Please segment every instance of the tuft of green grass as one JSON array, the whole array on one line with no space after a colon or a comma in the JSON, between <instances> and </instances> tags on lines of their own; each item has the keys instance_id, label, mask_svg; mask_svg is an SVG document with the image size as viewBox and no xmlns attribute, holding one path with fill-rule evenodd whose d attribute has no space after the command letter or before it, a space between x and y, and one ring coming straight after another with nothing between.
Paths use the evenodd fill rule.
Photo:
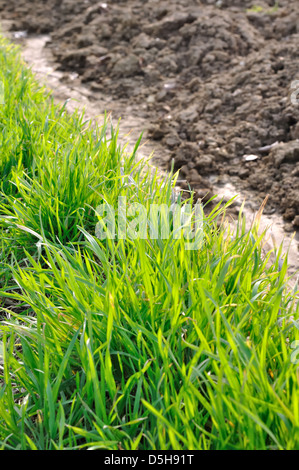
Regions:
<instances>
[{"instance_id":1,"label":"tuft of green grass","mask_svg":"<svg viewBox=\"0 0 299 470\"><path fill-rule=\"evenodd\" d=\"M259 5L254 5L250 8L246 9L247 14L248 13L267 14L272 14L277 12L279 8L279 1L276 1L273 7L269 9L265 9L265 8Z\"/></svg>"},{"instance_id":2,"label":"tuft of green grass","mask_svg":"<svg viewBox=\"0 0 299 470\"><path fill-rule=\"evenodd\" d=\"M226 205L218 204L210 213L202 214L200 247L186 250L186 238L176 236L175 220L170 218L169 237L119 237L102 239L96 238L96 225L101 219L97 208L104 202L114 208L118 222L118 197L126 198L129 223L137 203L149 217L152 205L173 205L177 175L161 176L145 163L135 159L139 141L130 155L118 143L118 132L112 128L107 138L108 119L101 128L84 121L84 115L66 113L64 106L55 106L22 63L16 50L0 39L0 78L9 92L5 105L0 108L0 122L6 123L1 152L0 259L0 441L2 449L31 450L95 449L154 450L234 450L299 449L299 375L291 344L299 339L297 287L291 292L286 276L287 262L278 248L273 264L262 252L265 233L259 234L258 219L249 232L245 231L245 221L241 213L235 231L227 225L225 218ZM194 205L192 193L189 199L176 198L176 203L181 210Z\"/></svg>"}]
</instances>

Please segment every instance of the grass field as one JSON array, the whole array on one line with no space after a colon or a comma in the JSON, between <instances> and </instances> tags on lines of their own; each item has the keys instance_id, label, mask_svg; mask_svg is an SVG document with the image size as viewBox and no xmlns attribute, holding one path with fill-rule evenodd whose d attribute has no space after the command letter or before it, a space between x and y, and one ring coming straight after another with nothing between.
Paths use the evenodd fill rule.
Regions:
<instances>
[{"instance_id":1,"label":"grass field","mask_svg":"<svg viewBox=\"0 0 299 470\"><path fill-rule=\"evenodd\" d=\"M236 230L225 225L225 205L218 206L202 218L199 249L186 249L186 238L176 237L172 218L169 237L121 237L98 239L95 229L102 219L97 209L104 202L117 212L119 197L126 198L130 222L136 202L148 214L153 204L170 206L173 202L177 175L158 176L145 162L135 162L139 141L131 155L118 142L117 128L113 129L108 120L100 127L85 121L83 115L67 113L64 105L56 105L22 62L18 51L1 38L0 43L0 79L4 87L4 104L0 105L1 147L0 166L0 444L2 449L37 450L75 449L178 450L212 450L299 449L299 354L295 348L299 337L298 291L287 289L287 260L278 248L272 264L263 250L265 235L258 232L258 219L248 233L241 215ZM176 204L182 211L194 201L177 199Z\"/></svg>"}]
</instances>

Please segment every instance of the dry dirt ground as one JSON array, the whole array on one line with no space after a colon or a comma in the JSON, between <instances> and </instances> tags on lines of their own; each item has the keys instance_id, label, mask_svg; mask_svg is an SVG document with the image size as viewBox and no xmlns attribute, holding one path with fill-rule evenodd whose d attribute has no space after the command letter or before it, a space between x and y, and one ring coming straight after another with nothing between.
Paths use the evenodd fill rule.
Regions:
<instances>
[{"instance_id":1,"label":"dry dirt ground","mask_svg":"<svg viewBox=\"0 0 299 470\"><path fill-rule=\"evenodd\" d=\"M285 230L289 232L299 229L299 0L194 0L110 0L106 2L91 0L0 0L0 18L7 21L16 37L47 34L46 52L54 57L61 86L83 84L91 102L117 103L120 116L130 120L132 127L142 122L146 137L157 143L156 164L163 169L169 169L173 160L175 169L181 169L182 186L191 186L201 198L211 195L219 185L231 184L249 196L256 209L269 194L265 211L271 218L277 214L283 216Z\"/></svg>"}]
</instances>

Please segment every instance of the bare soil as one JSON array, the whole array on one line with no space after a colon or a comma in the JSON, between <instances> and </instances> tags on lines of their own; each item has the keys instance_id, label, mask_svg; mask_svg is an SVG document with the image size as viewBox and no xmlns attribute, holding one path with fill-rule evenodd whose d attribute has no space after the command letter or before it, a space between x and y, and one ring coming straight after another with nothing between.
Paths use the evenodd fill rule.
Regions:
<instances>
[{"instance_id":1,"label":"bare soil","mask_svg":"<svg viewBox=\"0 0 299 470\"><path fill-rule=\"evenodd\" d=\"M268 194L269 198L264 213L270 218L282 216L284 231L291 232L299 230L299 94L294 87L299 79L299 0L230 0L171 0L111 0L107 3L94 0L0 0L0 17L3 22L8 21L15 39L26 34L29 38L47 34L47 42L43 54L54 59L52 70L61 85L86 91L89 101L101 113L106 109L111 109L136 129L156 144L155 162L161 169L170 169L172 161L176 170L180 169L183 189L191 186L200 198L206 199L222 187L240 190L248 198L253 210L257 209Z\"/></svg>"}]
</instances>

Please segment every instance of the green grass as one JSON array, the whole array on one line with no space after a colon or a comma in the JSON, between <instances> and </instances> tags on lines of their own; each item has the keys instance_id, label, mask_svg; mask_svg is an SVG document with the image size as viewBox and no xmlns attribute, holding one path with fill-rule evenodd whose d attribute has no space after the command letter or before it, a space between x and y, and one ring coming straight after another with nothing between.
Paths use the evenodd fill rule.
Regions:
<instances>
[{"instance_id":1,"label":"green grass","mask_svg":"<svg viewBox=\"0 0 299 470\"><path fill-rule=\"evenodd\" d=\"M254 5L250 8L246 9L247 14L248 13L265 14L270 14L270 15L277 12L279 9L279 1L276 1L273 7L268 9L266 9L259 5Z\"/></svg>"},{"instance_id":2,"label":"green grass","mask_svg":"<svg viewBox=\"0 0 299 470\"><path fill-rule=\"evenodd\" d=\"M248 233L242 215L235 231L224 223L225 205L218 205L203 219L201 249L186 250L184 238L176 239L172 231L170 238L98 240L94 229L101 218L95 209L104 201L116 209L119 196L126 197L129 207L138 202L149 212L151 204L172 204L177 175L158 176L145 162L134 161L138 143L132 155L118 144L118 131L111 129L107 119L102 127L93 126L79 114L69 115L63 106L55 106L22 62L17 50L0 39L0 78L5 84L5 104L0 106L1 142L0 167L1 194L0 219L0 441L2 449L37 450L73 449L182 450L212 450L299 449L299 369L292 357L292 342L299 339L297 286L292 292L287 287L287 259L282 260L280 248L275 254L273 263L263 253L264 233L258 235L258 221ZM194 200L187 200L176 203L183 208Z\"/></svg>"}]
</instances>

